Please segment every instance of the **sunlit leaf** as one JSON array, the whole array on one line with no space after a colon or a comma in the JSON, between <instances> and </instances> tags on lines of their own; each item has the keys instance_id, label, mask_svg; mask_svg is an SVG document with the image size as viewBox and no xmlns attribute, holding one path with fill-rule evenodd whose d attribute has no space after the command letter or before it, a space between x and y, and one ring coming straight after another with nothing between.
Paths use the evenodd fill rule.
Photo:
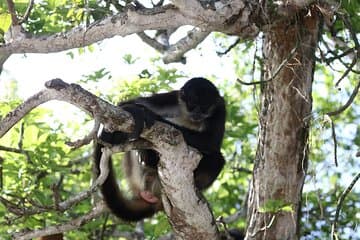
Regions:
<instances>
[{"instance_id":1,"label":"sunlit leaf","mask_svg":"<svg viewBox=\"0 0 360 240\"><path fill-rule=\"evenodd\" d=\"M3 12L0 11L0 30L4 31L2 32L7 32L11 24L11 15L7 13Z\"/></svg>"}]
</instances>

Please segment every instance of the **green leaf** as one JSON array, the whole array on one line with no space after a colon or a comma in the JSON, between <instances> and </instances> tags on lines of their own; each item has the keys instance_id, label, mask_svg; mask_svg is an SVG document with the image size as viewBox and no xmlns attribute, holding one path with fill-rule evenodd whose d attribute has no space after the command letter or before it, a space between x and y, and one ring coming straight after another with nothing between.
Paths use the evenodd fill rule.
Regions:
<instances>
[{"instance_id":1,"label":"green leaf","mask_svg":"<svg viewBox=\"0 0 360 240\"><path fill-rule=\"evenodd\" d=\"M259 211L262 213L276 213L280 211L291 212L293 211L293 208L291 204L286 204L283 200L271 199L270 199L262 206L260 207Z\"/></svg>"},{"instance_id":2,"label":"green leaf","mask_svg":"<svg viewBox=\"0 0 360 240\"><path fill-rule=\"evenodd\" d=\"M125 54L123 57L123 61L128 64L131 65L129 64L134 64L138 59L139 58L134 58L134 56L130 54Z\"/></svg>"},{"instance_id":3,"label":"green leaf","mask_svg":"<svg viewBox=\"0 0 360 240\"><path fill-rule=\"evenodd\" d=\"M65 5L66 1L67 0L48 0L49 6L51 8L55 9L56 7Z\"/></svg>"},{"instance_id":4,"label":"green leaf","mask_svg":"<svg viewBox=\"0 0 360 240\"><path fill-rule=\"evenodd\" d=\"M1 13L0 14L0 30L4 31L2 32L7 32L11 24L11 15L7 13ZM1 12L1 8L0 11Z\"/></svg>"}]
</instances>

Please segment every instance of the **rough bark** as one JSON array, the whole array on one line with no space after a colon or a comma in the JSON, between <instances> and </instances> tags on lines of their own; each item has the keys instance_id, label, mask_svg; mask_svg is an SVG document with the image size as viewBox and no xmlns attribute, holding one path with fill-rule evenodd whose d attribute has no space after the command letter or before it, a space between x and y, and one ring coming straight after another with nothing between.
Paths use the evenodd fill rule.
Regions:
<instances>
[{"instance_id":1,"label":"rough bark","mask_svg":"<svg viewBox=\"0 0 360 240\"><path fill-rule=\"evenodd\" d=\"M299 239L299 228L298 223L300 211L302 189L306 172L308 156L308 145L307 145L310 115L312 107L312 99L311 95L314 66L314 54L318 39L319 23L318 15L310 11L296 17L293 22L279 22L271 25L264 33L264 51L265 79L271 79L283 60L289 58L289 53L294 52L294 54L275 77L264 85L262 91L262 105L260 115L260 128L259 139L248 205L248 220L247 239ZM279 206L273 211L261 211L260 209L274 200ZM292 212L281 210L281 206L291 206Z\"/></svg>"}]
</instances>

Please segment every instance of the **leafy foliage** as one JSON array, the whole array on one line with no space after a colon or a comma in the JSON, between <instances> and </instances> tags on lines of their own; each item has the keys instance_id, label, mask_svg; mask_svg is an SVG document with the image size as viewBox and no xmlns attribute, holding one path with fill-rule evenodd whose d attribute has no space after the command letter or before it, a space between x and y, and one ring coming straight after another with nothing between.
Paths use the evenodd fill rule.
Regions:
<instances>
[{"instance_id":1,"label":"leafy foliage","mask_svg":"<svg viewBox=\"0 0 360 240\"><path fill-rule=\"evenodd\" d=\"M92 120L83 114L71 111L67 105L62 104L63 111L69 113L67 121L54 115L51 108L39 108L33 111L0 140L0 146L23 150L21 154L10 151L0 151L0 196L2 200L0 206L0 239L11 239L10 233L23 229L35 229L62 223L87 213L92 207L98 196L88 199L64 212L50 210L35 214L31 212L54 205L54 186L58 186L57 191L63 200L89 188L92 180L91 165L91 145L74 151L64 144L70 138L82 138L91 128ZM334 85L345 69L338 62L335 67L339 72L331 70L320 63L316 67L313 89L313 110L311 132L309 141L310 151L308 173L304 188L303 201L302 234L302 239L329 239L337 201L340 195L351 179L359 170L358 159L354 155L360 148L360 97L356 98L351 108L340 115L331 119L325 114L338 108L346 102L360 76L353 72L341 82L340 89ZM225 137L222 150L227 161L227 165L218 180L205 194L213 209L215 216L227 216L244 210L251 172L256 151L260 85L246 86L228 80L219 84L227 102L227 120ZM70 29L75 26L86 26L122 8L127 1L65 0L42 0L37 2L27 22L23 24L27 31L40 34L59 33ZM84 76L79 82L85 88L114 103L137 96L170 90L188 74L169 67L163 67L154 60L153 66L139 71L138 76L127 80L113 77L111 72L104 68L95 69L93 73ZM246 81L260 81L261 63L260 43L251 41L235 45L227 55L237 75ZM86 224L79 229L65 233L68 239L97 239L105 225L108 236L116 235L116 232L133 230L134 226L122 222L110 215L105 215ZM360 231L358 214L360 193L359 188L355 188L347 197L341 212L339 226L339 238L344 239L356 239ZM156 218L145 220L145 233L151 239L156 239L170 230L166 217L161 213ZM0 101L0 118L21 102L17 97L17 88L15 80ZM343 14L348 15L355 33L360 33L360 20L358 16L360 1L341 1ZM11 18L5 1L0 1L0 43L11 22ZM274 200L261 207L263 212L291 211L293 207L280 200ZM344 30L343 23L337 17L333 33L323 33L323 40L330 41L335 33L349 43L348 32ZM236 42L236 38L216 33L214 41L221 42L218 52L224 52L226 48ZM24 15L28 4L28 0L15 0L16 11L20 17ZM334 167L334 146L331 123L335 124L335 131L337 135L338 167ZM29 213L20 218L4 202L11 203ZM122 59L130 67L140 59L127 53ZM231 226L245 228L245 219L241 218ZM340 55L344 50L341 45L335 44L335 52ZM92 51L94 46L77 50L79 54ZM68 53L73 58L77 57L72 53ZM255 59L250 62L243 59Z\"/></svg>"}]
</instances>

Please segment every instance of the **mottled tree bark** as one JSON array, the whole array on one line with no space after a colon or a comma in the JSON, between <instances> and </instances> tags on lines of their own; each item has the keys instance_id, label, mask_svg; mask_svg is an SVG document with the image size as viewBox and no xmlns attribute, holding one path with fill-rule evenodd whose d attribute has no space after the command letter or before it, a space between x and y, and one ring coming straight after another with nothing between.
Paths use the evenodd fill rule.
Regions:
<instances>
[{"instance_id":1,"label":"mottled tree bark","mask_svg":"<svg viewBox=\"0 0 360 240\"><path fill-rule=\"evenodd\" d=\"M263 85L261 96L262 102L260 116L259 139L254 168L254 174L251 186L249 198L247 239L265 239L269 240L276 239L299 239L299 228L298 224L300 212L302 189L307 168L308 154L308 137L310 117L312 106L312 99L311 95L314 69L315 64L314 55L318 39L319 23L318 15L310 11L289 21L272 24L264 33L264 79L271 79L285 59L289 59L273 79ZM274 209L259 210L271 201ZM281 206L291 206L292 211L281 210Z\"/></svg>"}]
</instances>

